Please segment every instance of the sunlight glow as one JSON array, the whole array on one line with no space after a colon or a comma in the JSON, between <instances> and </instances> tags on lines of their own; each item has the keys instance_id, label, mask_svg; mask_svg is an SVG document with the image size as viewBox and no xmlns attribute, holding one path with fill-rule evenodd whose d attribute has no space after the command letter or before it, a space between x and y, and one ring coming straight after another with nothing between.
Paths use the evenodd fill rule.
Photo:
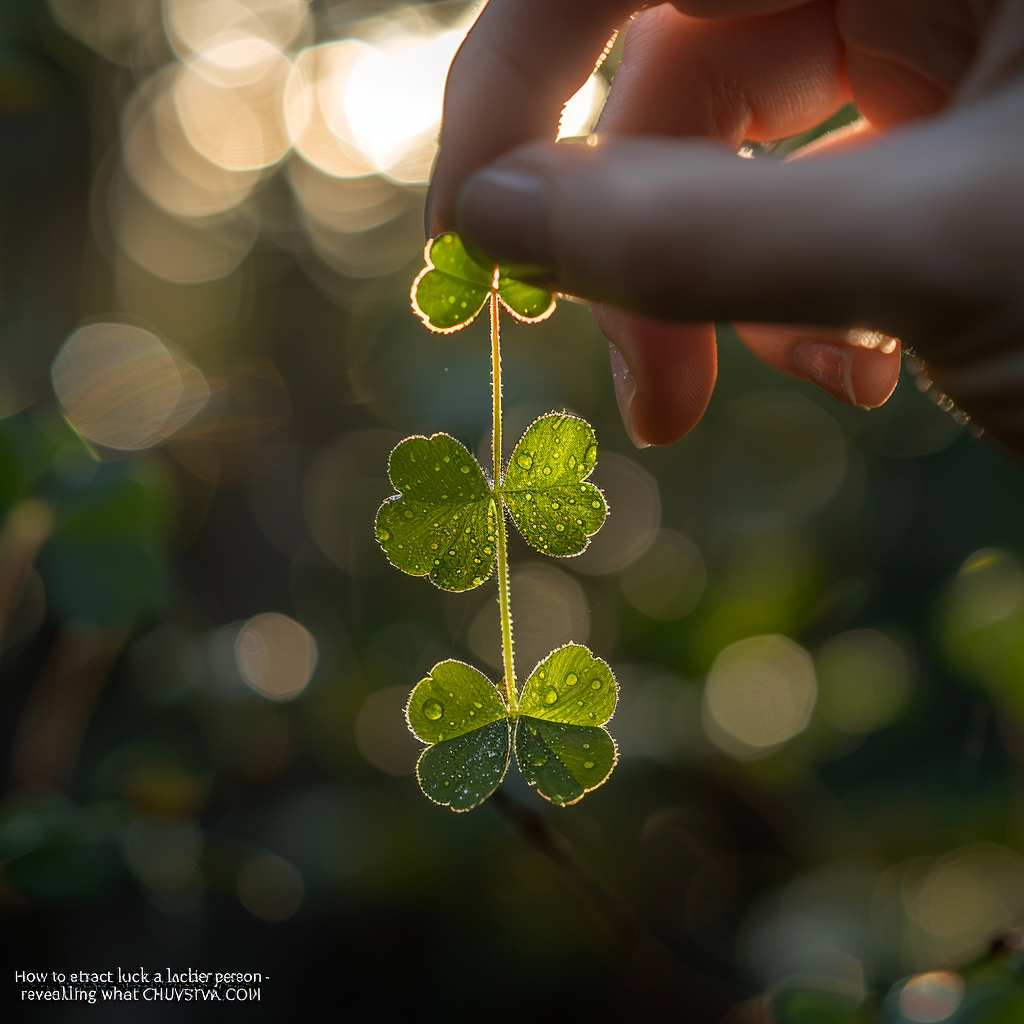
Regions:
<instances>
[{"instance_id":1,"label":"sunlight glow","mask_svg":"<svg viewBox=\"0 0 1024 1024\"><path fill-rule=\"evenodd\" d=\"M559 124L557 140L586 136L593 131L609 91L608 81L601 73L595 72L573 96L564 105Z\"/></svg>"},{"instance_id":2,"label":"sunlight glow","mask_svg":"<svg viewBox=\"0 0 1024 1024\"><path fill-rule=\"evenodd\" d=\"M55 358L51 373L54 390L69 423L83 436L106 447L128 450L146 448L163 441L193 418L209 398L209 387L200 371L149 331L119 323L98 323L78 329L67 340Z\"/></svg>"},{"instance_id":3,"label":"sunlight glow","mask_svg":"<svg viewBox=\"0 0 1024 1024\"><path fill-rule=\"evenodd\" d=\"M748 638L728 646L718 654L708 674L704 700L705 726L711 739L728 753L738 757L780 745L802 731L808 723L816 699L817 689L813 665L807 651L783 635L767 635Z\"/></svg>"},{"instance_id":4,"label":"sunlight glow","mask_svg":"<svg viewBox=\"0 0 1024 1024\"><path fill-rule=\"evenodd\" d=\"M272 612L254 616L240 629L235 642L235 651L239 669L244 679L260 694L273 700L288 700L297 696L304 690L311 678L317 662L317 648L313 637L303 626L286 616Z\"/></svg>"}]
</instances>

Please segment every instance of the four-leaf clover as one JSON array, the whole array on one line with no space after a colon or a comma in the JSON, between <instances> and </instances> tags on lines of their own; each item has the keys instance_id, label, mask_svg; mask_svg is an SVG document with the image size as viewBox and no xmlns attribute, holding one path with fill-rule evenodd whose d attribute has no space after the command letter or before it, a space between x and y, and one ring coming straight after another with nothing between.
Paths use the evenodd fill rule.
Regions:
<instances>
[{"instance_id":1,"label":"four-leaf clover","mask_svg":"<svg viewBox=\"0 0 1024 1024\"><path fill-rule=\"evenodd\" d=\"M572 805L607 779L617 760L617 745L604 726L614 712L618 688L608 665L582 645L568 644L551 653L531 673L524 686L516 715L512 718L498 689L478 670L456 660L442 661L411 691L406 713L410 728L427 746L419 758L416 772L422 789L431 800L457 811L469 810L486 800L505 776L513 748L520 771L542 796L558 805Z\"/></svg>"}]
</instances>

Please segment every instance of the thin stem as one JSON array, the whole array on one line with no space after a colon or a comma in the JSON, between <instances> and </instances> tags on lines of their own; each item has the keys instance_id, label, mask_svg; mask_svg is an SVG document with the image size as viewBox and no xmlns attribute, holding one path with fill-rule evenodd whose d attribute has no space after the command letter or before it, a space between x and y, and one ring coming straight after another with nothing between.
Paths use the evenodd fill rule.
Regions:
<instances>
[{"instance_id":1,"label":"thin stem","mask_svg":"<svg viewBox=\"0 0 1024 1024\"><path fill-rule=\"evenodd\" d=\"M504 507L500 492L502 481L502 398L499 328L499 308L497 291L492 289L490 296L490 316L492 351L492 395L493 401L492 440L494 492L497 516L497 537L498 595L502 634L502 649L506 696L510 717L516 718L518 705L518 692L514 669L514 652L507 557L507 539Z\"/></svg>"}]
</instances>

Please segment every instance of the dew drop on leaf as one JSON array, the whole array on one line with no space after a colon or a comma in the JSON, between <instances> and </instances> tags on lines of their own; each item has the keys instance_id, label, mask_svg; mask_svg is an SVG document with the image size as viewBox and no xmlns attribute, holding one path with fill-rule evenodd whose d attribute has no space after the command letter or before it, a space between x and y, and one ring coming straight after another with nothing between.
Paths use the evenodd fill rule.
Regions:
<instances>
[{"instance_id":1,"label":"dew drop on leaf","mask_svg":"<svg viewBox=\"0 0 1024 1024\"><path fill-rule=\"evenodd\" d=\"M544 695L544 703L550 706L557 702L559 696L557 692L554 688L550 688Z\"/></svg>"},{"instance_id":2,"label":"dew drop on leaf","mask_svg":"<svg viewBox=\"0 0 1024 1024\"><path fill-rule=\"evenodd\" d=\"M594 768L596 764L592 761L584 761L584 768L589 770Z\"/></svg>"},{"instance_id":3,"label":"dew drop on leaf","mask_svg":"<svg viewBox=\"0 0 1024 1024\"><path fill-rule=\"evenodd\" d=\"M440 719L444 712L444 706L437 700L431 697L423 705L423 713L426 718L432 721L436 721Z\"/></svg>"},{"instance_id":4,"label":"dew drop on leaf","mask_svg":"<svg viewBox=\"0 0 1024 1024\"><path fill-rule=\"evenodd\" d=\"M532 467L533 463L532 457L526 454L520 454L516 460L518 465L523 469L528 470Z\"/></svg>"},{"instance_id":5,"label":"dew drop on leaf","mask_svg":"<svg viewBox=\"0 0 1024 1024\"><path fill-rule=\"evenodd\" d=\"M565 678L565 683L567 686L571 686L575 685L578 680L578 676L574 673L569 673Z\"/></svg>"}]
</instances>

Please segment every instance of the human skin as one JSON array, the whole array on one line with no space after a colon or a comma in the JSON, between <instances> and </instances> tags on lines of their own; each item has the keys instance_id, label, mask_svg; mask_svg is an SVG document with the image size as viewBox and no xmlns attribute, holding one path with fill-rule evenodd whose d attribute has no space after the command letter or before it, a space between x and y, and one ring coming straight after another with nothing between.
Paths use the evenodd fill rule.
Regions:
<instances>
[{"instance_id":1,"label":"human skin","mask_svg":"<svg viewBox=\"0 0 1024 1024\"><path fill-rule=\"evenodd\" d=\"M453 62L446 93L442 144L428 201L428 231L457 228L496 260L534 263L541 281L592 301L598 322L610 342L617 394L628 432L637 444L670 444L701 418L717 375L713 321L732 321L750 349L772 367L810 380L845 403L873 407L885 402L898 378L900 353L850 343L866 330L899 338L917 352L937 387L1005 446L1024 456L1024 0L683 0L644 10L632 20L595 146L553 144L562 104L586 79L611 32L634 12L634 0L490 0ZM740 141L778 139L813 127L852 99L866 120L852 136L830 140L804 160L738 159Z\"/></svg>"}]
</instances>

